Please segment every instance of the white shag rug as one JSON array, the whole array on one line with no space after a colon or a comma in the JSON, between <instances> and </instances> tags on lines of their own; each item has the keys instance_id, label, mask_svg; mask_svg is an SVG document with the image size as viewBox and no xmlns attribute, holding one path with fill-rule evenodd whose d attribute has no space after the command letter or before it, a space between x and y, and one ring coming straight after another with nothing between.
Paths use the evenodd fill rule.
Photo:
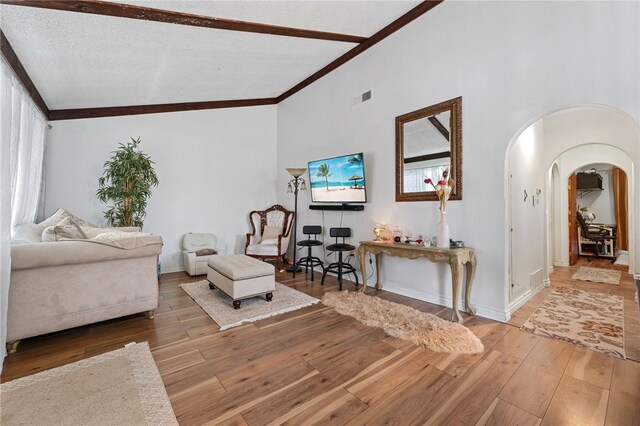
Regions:
<instances>
[{"instance_id":1,"label":"white shag rug","mask_svg":"<svg viewBox=\"0 0 640 426\"><path fill-rule=\"evenodd\" d=\"M1 408L0 413L0 424L5 425L178 425L157 366L151 353L147 342L130 344L120 349L1 384L0 389Z\"/></svg>"},{"instance_id":2,"label":"white shag rug","mask_svg":"<svg viewBox=\"0 0 640 426\"><path fill-rule=\"evenodd\" d=\"M322 299L323 304L334 308L338 313L350 316L366 325L381 328L389 335L402 339L411 341L417 345L435 352L458 353L480 353L484 351L484 347L480 339L476 336L466 327L460 324L447 321L434 315L419 311L413 308L359 292L327 292Z\"/></svg>"},{"instance_id":3,"label":"white shag rug","mask_svg":"<svg viewBox=\"0 0 640 426\"><path fill-rule=\"evenodd\" d=\"M207 280L195 282L179 284L205 311L223 330L244 324L306 307L320 302L320 300L276 282L272 301L268 302L261 296L243 299L240 309L233 309L232 299L219 289L211 290Z\"/></svg>"}]
</instances>

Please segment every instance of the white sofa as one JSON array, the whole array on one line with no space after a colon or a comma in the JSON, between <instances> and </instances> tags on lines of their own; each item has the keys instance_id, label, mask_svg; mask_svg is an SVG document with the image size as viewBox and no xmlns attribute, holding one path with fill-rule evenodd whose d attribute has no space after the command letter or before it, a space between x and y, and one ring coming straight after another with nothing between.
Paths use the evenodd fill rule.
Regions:
<instances>
[{"instance_id":1,"label":"white sofa","mask_svg":"<svg viewBox=\"0 0 640 426\"><path fill-rule=\"evenodd\" d=\"M159 302L157 269L158 259L162 249L162 239L158 236L146 237L145 245L123 244L124 248L88 241L69 241L41 242L23 239L30 232L36 239L38 224L25 227L30 231L21 233L22 238L12 243L11 254L12 258L7 316L7 349L9 353L15 352L21 339L27 338L92 323L142 312L152 319Z\"/></svg>"},{"instance_id":2,"label":"white sofa","mask_svg":"<svg viewBox=\"0 0 640 426\"><path fill-rule=\"evenodd\" d=\"M182 247L183 245L183 257L185 270L192 276L207 274L207 267L209 259L218 254L221 254L217 247L217 238L214 234L206 233L188 233L183 236ZM217 254L205 255L199 255L198 252L206 249L215 250Z\"/></svg>"}]
</instances>

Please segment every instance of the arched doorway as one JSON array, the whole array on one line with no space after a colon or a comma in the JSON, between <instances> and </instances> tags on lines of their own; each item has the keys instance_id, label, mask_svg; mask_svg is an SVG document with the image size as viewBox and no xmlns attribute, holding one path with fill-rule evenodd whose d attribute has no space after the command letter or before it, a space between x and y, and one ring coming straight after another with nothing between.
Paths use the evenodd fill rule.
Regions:
<instances>
[{"instance_id":1,"label":"arched doorway","mask_svg":"<svg viewBox=\"0 0 640 426\"><path fill-rule=\"evenodd\" d=\"M550 114L536 121L515 137L509 147L506 154L507 222L507 241L510 258L507 300L507 312L511 313L530 299L547 283L554 266L568 266L568 211L567 178L579 167L595 163L609 163L623 169L628 177L629 217L627 221L629 235L630 273L634 270L636 261L638 230L634 228L634 212L638 211L638 184L635 171L640 160L640 131L636 122L627 115L607 107L590 106L572 108ZM567 173L573 161L574 167Z\"/></svg>"}]
</instances>

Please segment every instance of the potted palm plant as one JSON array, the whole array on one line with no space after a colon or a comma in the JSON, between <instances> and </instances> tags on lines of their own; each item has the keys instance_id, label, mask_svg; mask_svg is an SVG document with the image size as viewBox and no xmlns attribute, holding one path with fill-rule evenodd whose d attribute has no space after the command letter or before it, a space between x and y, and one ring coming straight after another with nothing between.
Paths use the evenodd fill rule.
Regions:
<instances>
[{"instance_id":1,"label":"potted palm plant","mask_svg":"<svg viewBox=\"0 0 640 426\"><path fill-rule=\"evenodd\" d=\"M143 226L143 220L146 215L147 200L151 195L151 190L159 183L150 157L142 152L138 147L141 142L141 138L135 139L131 138L132 141L126 144L119 144L119 148L112 152L113 156L105 162L103 175L99 179L99 187L97 191L97 198L104 203L113 202L104 213L107 220L108 226Z\"/></svg>"}]
</instances>

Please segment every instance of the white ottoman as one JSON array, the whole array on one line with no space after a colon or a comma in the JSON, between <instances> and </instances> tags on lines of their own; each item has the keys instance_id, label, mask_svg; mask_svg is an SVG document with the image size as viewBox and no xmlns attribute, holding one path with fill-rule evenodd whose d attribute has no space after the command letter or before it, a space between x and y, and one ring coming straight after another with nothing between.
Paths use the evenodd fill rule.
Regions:
<instances>
[{"instance_id":1,"label":"white ottoman","mask_svg":"<svg viewBox=\"0 0 640 426\"><path fill-rule=\"evenodd\" d=\"M267 302L271 301L275 287L275 269L273 265L242 254L215 256L208 260L207 277L210 288L214 289L216 287L233 299L233 305L235 309L239 309L241 304L241 299L262 295L265 295Z\"/></svg>"}]
</instances>

